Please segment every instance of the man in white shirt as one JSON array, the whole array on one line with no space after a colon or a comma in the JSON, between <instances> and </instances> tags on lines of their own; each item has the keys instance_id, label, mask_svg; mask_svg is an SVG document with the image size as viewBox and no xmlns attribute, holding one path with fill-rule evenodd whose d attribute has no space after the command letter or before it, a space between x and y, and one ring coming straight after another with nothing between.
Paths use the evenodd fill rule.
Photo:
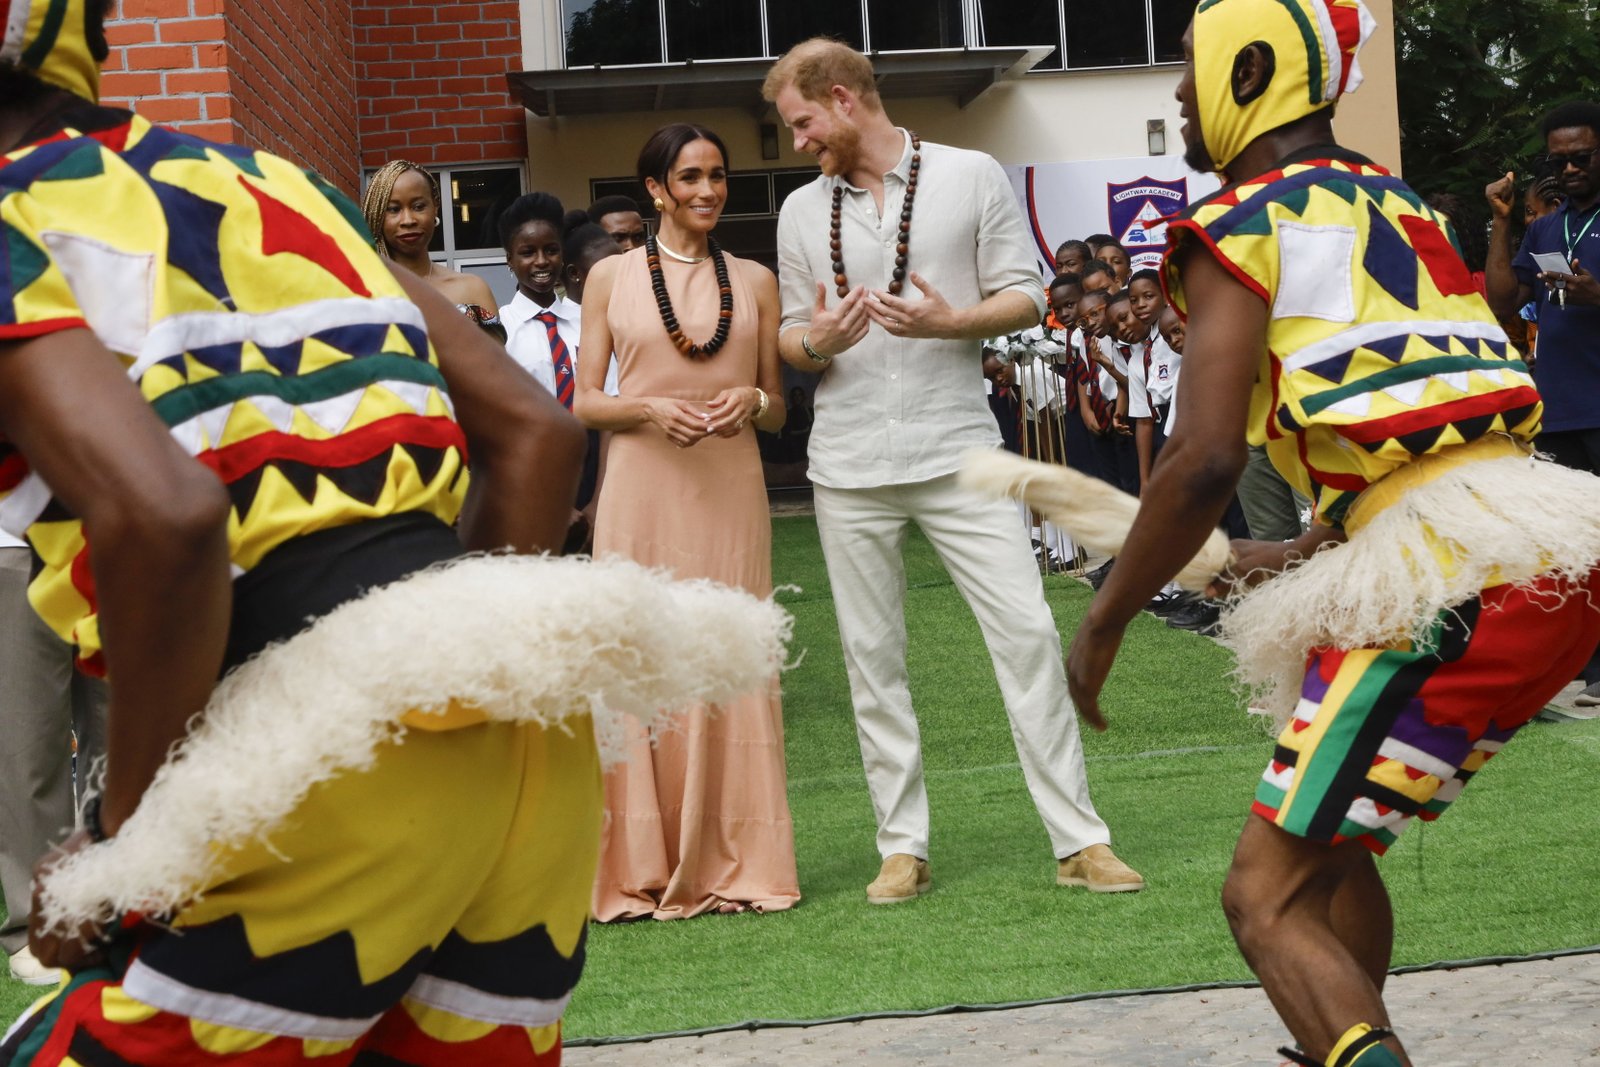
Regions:
<instances>
[{"instance_id":1,"label":"man in white shirt","mask_svg":"<svg viewBox=\"0 0 1600 1067\"><path fill-rule=\"evenodd\" d=\"M33 869L38 860L70 834L75 823L72 733L78 734L78 771L82 775L105 749L106 695L104 683L75 671L72 650L39 617L27 598L33 558L25 543L0 531L0 884L7 913L0 925L0 942L8 956L8 972L13 979L32 985L56 984L58 971L42 966L27 948Z\"/></svg>"},{"instance_id":2,"label":"man in white shirt","mask_svg":"<svg viewBox=\"0 0 1600 1067\"><path fill-rule=\"evenodd\" d=\"M1078 728L1065 687L1059 641L1028 540L1009 502L983 500L956 486L956 473L969 449L998 446L999 436L981 385L981 340L1037 325L1044 315L1043 295L1017 205L1000 165L986 155L921 141L893 125L883 110L869 60L838 42L817 38L793 48L770 71L763 91L794 134L795 148L816 156L824 176L790 195L780 214L778 247L784 313L779 349L788 364L820 375L810 449L818 525L832 586L883 866L867 892L870 903L910 900L930 887L927 795L905 661L903 538L914 521L933 544L984 631L1032 797L1052 840L1059 883L1108 892L1142 889L1142 878L1110 853L1108 830L1090 802Z\"/></svg>"}]
</instances>

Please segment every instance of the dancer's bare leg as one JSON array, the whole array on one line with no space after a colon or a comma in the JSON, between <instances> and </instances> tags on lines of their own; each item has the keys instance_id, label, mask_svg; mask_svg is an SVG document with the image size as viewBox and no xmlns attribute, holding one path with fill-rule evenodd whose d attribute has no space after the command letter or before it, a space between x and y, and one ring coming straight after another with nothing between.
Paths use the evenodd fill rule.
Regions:
<instances>
[{"instance_id":1,"label":"dancer's bare leg","mask_svg":"<svg viewBox=\"0 0 1600 1067\"><path fill-rule=\"evenodd\" d=\"M1373 898L1373 883L1382 888L1369 853L1357 842L1331 846L1301 839L1258 817L1251 816L1241 834L1223 892L1223 906L1240 951L1260 979L1277 1012L1306 1054L1323 1059L1350 1028L1360 1023L1388 1029L1388 1017L1381 995L1381 973L1376 981L1371 969L1388 959L1393 934L1385 894L1377 921L1366 922L1358 908ZM1404 1057L1399 1041L1389 1037L1384 1043Z\"/></svg>"}]
</instances>

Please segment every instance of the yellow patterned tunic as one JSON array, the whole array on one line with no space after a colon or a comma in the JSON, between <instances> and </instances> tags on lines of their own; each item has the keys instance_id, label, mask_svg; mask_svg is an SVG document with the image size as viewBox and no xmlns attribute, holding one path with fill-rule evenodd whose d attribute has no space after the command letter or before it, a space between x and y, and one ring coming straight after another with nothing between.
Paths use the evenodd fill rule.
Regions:
<instances>
[{"instance_id":1,"label":"yellow patterned tunic","mask_svg":"<svg viewBox=\"0 0 1600 1067\"><path fill-rule=\"evenodd\" d=\"M460 508L465 445L420 314L368 243L358 210L322 180L272 155L184 136L123 112L84 105L70 115L70 129L0 158L0 343L86 326L114 353L183 448L217 473L233 497L228 533L236 576L292 538L365 520L415 512L452 522ZM86 669L99 668L100 640L84 531L17 451L0 438L0 528L29 538L45 564L30 589L35 608L64 637L76 643Z\"/></svg>"},{"instance_id":2,"label":"yellow patterned tunic","mask_svg":"<svg viewBox=\"0 0 1600 1067\"><path fill-rule=\"evenodd\" d=\"M1250 406L1249 443L1265 446L1275 467L1314 502L1316 519L1339 527L1356 496L1381 477L1416 458L1499 431L1529 442L1539 429L1542 405L1530 377L1464 265L1447 221L1383 168L1356 157L1303 159L1230 187L1196 205L1170 228L1174 251L1198 240L1271 310L1265 348ZM1186 317L1190 309L1171 255L1163 272L1173 305Z\"/></svg>"}]
</instances>

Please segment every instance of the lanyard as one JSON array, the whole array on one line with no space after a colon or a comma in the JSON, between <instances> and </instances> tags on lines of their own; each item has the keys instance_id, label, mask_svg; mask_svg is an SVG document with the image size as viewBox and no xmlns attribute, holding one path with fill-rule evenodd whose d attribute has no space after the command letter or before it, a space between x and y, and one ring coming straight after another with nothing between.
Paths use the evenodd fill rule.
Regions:
<instances>
[{"instance_id":1,"label":"lanyard","mask_svg":"<svg viewBox=\"0 0 1600 1067\"><path fill-rule=\"evenodd\" d=\"M1569 265L1573 264L1575 252L1578 244L1588 233L1600 216L1600 207L1592 212L1588 221L1580 231L1575 239L1572 235L1571 230L1572 212L1565 212L1563 221L1567 258Z\"/></svg>"}]
</instances>

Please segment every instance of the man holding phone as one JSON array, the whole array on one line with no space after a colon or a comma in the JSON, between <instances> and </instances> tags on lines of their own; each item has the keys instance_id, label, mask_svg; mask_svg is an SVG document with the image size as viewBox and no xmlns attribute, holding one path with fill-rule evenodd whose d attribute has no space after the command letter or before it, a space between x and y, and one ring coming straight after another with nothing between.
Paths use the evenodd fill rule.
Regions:
<instances>
[{"instance_id":1,"label":"man holding phone","mask_svg":"<svg viewBox=\"0 0 1600 1067\"><path fill-rule=\"evenodd\" d=\"M1536 446L1565 466L1600 474L1600 103L1579 101L1561 105L1548 112L1542 123L1548 153L1540 160L1542 174L1552 175L1566 200L1558 209L1531 222L1514 260L1510 254L1508 219L1517 201L1513 174L1487 187L1486 195L1494 214L1487 270L1489 304L1501 318L1513 316L1532 299L1538 301L1539 359L1534 375L1545 404L1544 424ZM1577 700L1586 705L1600 704L1600 656L1596 654L1582 672L1588 686Z\"/></svg>"},{"instance_id":2,"label":"man holding phone","mask_svg":"<svg viewBox=\"0 0 1600 1067\"><path fill-rule=\"evenodd\" d=\"M1541 161L1543 172L1553 175L1566 200L1559 209L1530 223L1517 256L1510 257L1508 219L1515 205L1514 175L1508 175L1485 190L1495 217L1487 268L1488 297L1497 316L1510 317L1531 300L1539 301L1540 359L1535 376L1546 405L1544 427L1537 445L1565 465L1600 472L1600 102L1572 102L1553 109L1542 122L1548 152ZM1559 260L1567 269L1552 270Z\"/></svg>"}]
</instances>

